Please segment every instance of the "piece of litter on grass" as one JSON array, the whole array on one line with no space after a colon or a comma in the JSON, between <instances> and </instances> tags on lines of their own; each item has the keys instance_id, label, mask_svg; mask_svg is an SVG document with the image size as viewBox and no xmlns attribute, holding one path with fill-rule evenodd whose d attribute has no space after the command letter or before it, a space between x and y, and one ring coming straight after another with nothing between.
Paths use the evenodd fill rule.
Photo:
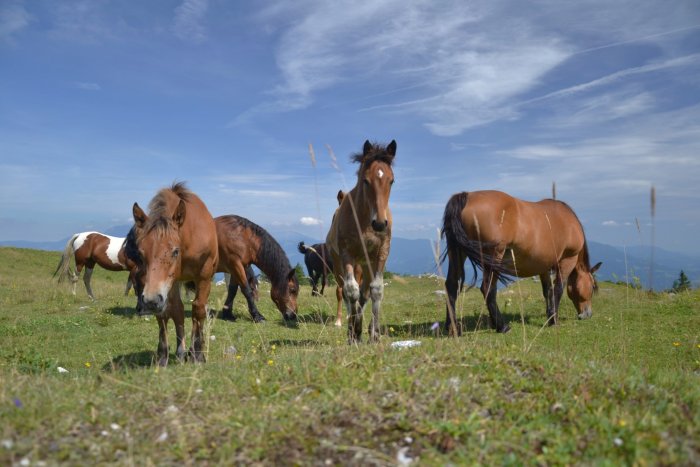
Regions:
<instances>
[{"instance_id":1,"label":"piece of litter on grass","mask_svg":"<svg viewBox=\"0 0 700 467\"><path fill-rule=\"evenodd\" d=\"M203 389L199 388L195 390L195 393L199 394L203 393Z\"/></svg>"},{"instance_id":2,"label":"piece of litter on grass","mask_svg":"<svg viewBox=\"0 0 700 467\"><path fill-rule=\"evenodd\" d=\"M409 448L407 447L403 447L398 450L396 458L398 465L403 467L409 465L415 460L408 455Z\"/></svg>"},{"instance_id":3,"label":"piece of litter on grass","mask_svg":"<svg viewBox=\"0 0 700 467\"><path fill-rule=\"evenodd\" d=\"M235 346L231 346L226 349L225 353L229 355L235 355L237 352L237 348L236 350Z\"/></svg>"},{"instance_id":4,"label":"piece of litter on grass","mask_svg":"<svg viewBox=\"0 0 700 467\"><path fill-rule=\"evenodd\" d=\"M621 438L617 437L613 439L613 441L616 446L618 446L618 447L623 445L623 440Z\"/></svg>"},{"instance_id":5,"label":"piece of litter on grass","mask_svg":"<svg viewBox=\"0 0 700 467\"><path fill-rule=\"evenodd\" d=\"M113 431L116 431L120 430L121 427L117 424L116 423L112 423L111 422L110 427Z\"/></svg>"},{"instance_id":6,"label":"piece of litter on grass","mask_svg":"<svg viewBox=\"0 0 700 467\"><path fill-rule=\"evenodd\" d=\"M64 368L59 366L58 368L57 366L57 371L60 373L66 373L70 372L68 370Z\"/></svg>"},{"instance_id":7,"label":"piece of litter on grass","mask_svg":"<svg viewBox=\"0 0 700 467\"><path fill-rule=\"evenodd\" d=\"M79 307L79 310L85 310L91 308L88 306L83 306Z\"/></svg>"},{"instance_id":8,"label":"piece of litter on grass","mask_svg":"<svg viewBox=\"0 0 700 467\"><path fill-rule=\"evenodd\" d=\"M157 439L156 442L160 443L165 442L168 438L168 434L165 430Z\"/></svg>"},{"instance_id":9,"label":"piece of litter on grass","mask_svg":"<svg viewBox=\"0 0 700 467\"><path fill-rule=\"evenodd\" d=\"M437 290L433 292L437 295L446 295L446 291L442 290Z\"/></svg>"},{"instance_id":10,"label":"piece of litter on grass","mask_svg":"<svg viewBox=\"0 0 700 467\"><path fill-rule=\"evenodd\" d=\"M402 341L396 341L391 343L391 347L393 348L400 349L419 346L422 344L421 341L415 340L406 340Z\"/></svg>"},{"instance_id":11,"label":"piece of litter on grass","mask_svg":"<svg viewBox=\"0 0 700 467\"><path fill-rule=\"evenodd\" d=\"M215 335L211 335L210 338L211 341L215 341L216 340L216 336Z\"/></svg>"},{"instance_id":12,"label":"piece of litter on grass","mask_svg":"<svg viewBox=\"0 0 700 467\"><path fill-rule=\"evenodd\" d=\"M175 405L171 405L166 408L165 413L178 413L179 411L179 410Z\"/></svg>"},{"instance_id":13,"label":"piece of litter on grass","mask_svg":"<svg viewBox=\"0 0 700 467\"><path fill-rule=\"evenodd\" d=\"M9 450L13 448L14 444L14 442L10 439L5 439L1 441L2 446L6 449Z\"/></svg>"}]
</instances>

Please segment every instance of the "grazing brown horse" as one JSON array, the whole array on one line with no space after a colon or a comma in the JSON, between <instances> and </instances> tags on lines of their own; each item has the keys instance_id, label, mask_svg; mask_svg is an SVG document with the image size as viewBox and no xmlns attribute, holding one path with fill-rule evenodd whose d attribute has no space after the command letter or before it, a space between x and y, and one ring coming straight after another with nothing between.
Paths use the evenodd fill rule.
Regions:
<instances>
[{"instance_id":1,"label":"grazing brown horse","mask_svg":"<svg viewBox=\"0 0 700 467\"><path fill-rule=\"evenodd\" d=\"M369 342L377 342L380 334L379 323L380 308L383 297L383 272L390 248L392 221L389 206L389 198L394 179L392 167L397 147L396 142L392 140L386 147L365 141L362 153L352 156L352 160L360 164L357 184L343 199L335 215L326 239L326 243L331 252L334 268L334 274L348 311L348 343L357 343L361 337L363 308L368 298L372 299L372 317L369 327ZM359 276L360 282L355 278Z\"/></svg>"},{"instance_id":2,"label":"grazing brown horse","mask_svg":"<svg viewBox=\"0 0 700 467\"><path fill-rule=\"evenodd\" d=\"M304 255L304 261L308 271L312 287L312 296L324 295L327 274L332 273L333 265L331 257L325 243L320 243L310 246L306 246L303 241L298 244L298 251ZM321 289L319 293L318 287L319 279L321 284Z\"/></svg>"},{"instance_id":3,"label":"grazing brown horse","mask_svg":"<svg viewBox=\"0 0 700 467\"><path fill-rule=\"evenodd\" d=\"M96 264L109 271L116 271L133 270L135 265L126 255L124 249L125 238L109 236L98 232L81 232L73 235L68 241L55 272L53 276L59 275L58 280L60 284L69 276L72 284L72 294L76 295L76 285L83 268L85 268L83 279L89 298L95 300L91 287L91 277ZM132 285L132 275L130 274L126 287L125 294L129 292ZM74 257L76 268L74 273L71 267L70 258Z\"/></svg>"},{"instance_id":4,"label":"grazing brown horse","mask_svg":"<svg viewBox=\"0 0 700 467\"><path fill-rule=\"evenodd\" d=\"M577 309L579 320L592 316L591 299L597 286L593 274L600 266L600 262L591 268L587 244L582 225L573 210L565 203L551 199L534 202L523 201L498 191L459 192L451 197L445 208L442 232L448 246L441 259L449 258L448 275L445 283L448 295L446 329L453 335L459 334L454 316L456 297L465 279L464 262L469 259L474 269L474 286L477 266L483 270L481 290L488 308L492 327L503 334L511 329L504 321L496 301L498 280L507 281L509 277L524 277L539 276L546 303L546 314L550 325L557 324L559 304L566 283L568 295ZM553 283L551 277L553 271L555 277Z\"/></svg>"},{"instance_id":5,"label":"grazing brown horse","mask_svg":"<svg viewBox=\"0 0 700 467\"><path fill-rule=\"evenodd\" d=\"M162 366L167 365L169 354L167 339L167 322L172 318L175 324L177 343L176 357L181 361L185 358L184 308L180 295L179 281L193 280L196 288L195 298L192 304L192 335L189 353L194 361L205 362L203 332L204 324L207 317L207 302L211 287L211 279L215 272L218 259L218 248L215 224L205 204L181 182L167 188L161 189L150 202L148 215L135 203L133 207L137 243L144 269L142 302L143 312L156 314L159 326L158 364Z\"/></svg>"},{"instance_id":6,"label":"grazing brown horse","mask_svg":"<svg viewBox=\"0 0 700 467\"><path fill-rule=\"evenodd\" d=\"M286 321L296 321L299 285L295 270L291 266L287 257L279 243L263 228L247 219L236 215L226 215L215 218L215 225L218 238L219 262L217 271L231 274L227 297L221 315L222 319L235 320L232 303L239 285L246 299L251 316L256 323L266 320L258 311L250 284L246 277L245 268L251 264L255 265L271 280L271 298Z\"/></svg>"}]
</instances>

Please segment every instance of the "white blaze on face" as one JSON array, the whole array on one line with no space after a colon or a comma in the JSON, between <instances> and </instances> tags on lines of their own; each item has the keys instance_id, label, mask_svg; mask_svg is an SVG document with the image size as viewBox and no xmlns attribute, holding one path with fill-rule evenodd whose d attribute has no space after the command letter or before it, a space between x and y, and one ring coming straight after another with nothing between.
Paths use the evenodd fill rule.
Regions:
<instances>
[{"instance_id":1,"label":"white blaze on face","mask_svg":"<svg viewBox=\"0 0 700 467\"><path fill-rule=\"evenodd\" d=\"M384 174L384 172L380 169L378 169L378 176L380 179L383 178Z\"/></svg>"}]
</instances>

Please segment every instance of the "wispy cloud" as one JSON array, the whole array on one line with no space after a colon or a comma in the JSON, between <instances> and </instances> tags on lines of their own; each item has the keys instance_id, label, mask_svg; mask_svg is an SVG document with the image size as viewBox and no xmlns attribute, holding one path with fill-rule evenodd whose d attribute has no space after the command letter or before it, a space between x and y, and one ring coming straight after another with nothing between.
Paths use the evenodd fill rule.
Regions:
<instances>
[{"instance_id":1,"label":"wispy cloud","mask_svg":"<svg viewBox=\"0 0 700 467\"><path fill-rule=\"evenodd\" d=\"M207 31L203 24L203 21L206 15L208 7L208 0L184 0L175 10L175 16L173 21L172 30L175 35L182 40L195 43L201 43L207 40Z\"/></svg>"},{"instance_id":2,"label":"wispy cloud","mask_svg":"<svg viewBox=\"0 0 700 467\"><path fill-rule=\"evenodd\" d=\"M79 89L87 91L99 91L103 88L97 83L91 82L73 82L74 86Z\"/></svg>"},{"instance_id":3,"label":"wispy cloud","mask_svg":"<svg viewBox=\"0 0 700 467\"><path fill-rule=\"evenodd\" d=\"M13 43L13 36L28 26L30 22L31 17L24 7L21 2L8 1L3 3L0 7L0 43L4 42L9 43Z\"/></svg>"}]
</instances>

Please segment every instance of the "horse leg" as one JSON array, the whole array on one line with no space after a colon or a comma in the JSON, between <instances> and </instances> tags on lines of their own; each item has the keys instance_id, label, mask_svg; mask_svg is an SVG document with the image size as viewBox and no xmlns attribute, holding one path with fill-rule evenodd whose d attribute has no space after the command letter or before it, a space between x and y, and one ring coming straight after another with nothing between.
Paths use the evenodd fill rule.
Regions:
<instances>
[{"instance_id":1,"label":"horse leg","mask_svg":"<svg viewBox=\"0 0 700 467\"><path fill-rule=\"evenodd\" d=\"M484 276L481 287L481 290L486 302L490 317L492 327L499 333L505 333L510 330L510 326L506 324L498 307L497 300L497 293L498 273L488 268L484 268L483 272Z\"/></svg>"},{"instance_id":2,"label":"horse leg","mask_svg":"<svg viewBox=\"0 0 700 467\"><path fill-rule=\"evenodd\" d=\"M321 275L321 288L320 295L323 296L324 294L326 282L326 274L325 269L323 269Z\"/></svg>"},{"instance_id":3,"label":"horse leg","mask_svg":"<svg viewBox=\"0 0 700 467\"><path fill-rule=\"evenodd\" d=\"M454 337L460 336L462 332L461 325L456 322L456 300L461 287L463 266L466 259L464 253L460 250L449 250L448 255L449 260L448 267L448 272L445 284L447 294L446 313L446 319L444 329L449 336Z\"/></svg>"},{"instance_id":4,"label":"horse leg","mask_svg":"<svg viewBox=\"0 0 700 467\"><path fill-rule=\"evenodd\" d=\"M76 289L78 281L84 265L76 262L76 271L74 272L69 268L70 279L72 287L72 293L75 297L76 293Z\"/></svg>"},{"instance_id":5,"label":"horse leg","mask_svg":"<svg viewBox=\"0 0 700 467\"><path fill-rule=\"evenodd\" d=\"M190 354L195 362L206 362L204 351L204 326L208 315L207 310L207 301L211 287L211 279L198 280L195 297L192 303L192 332Z\"/></svg>"},{"instance_id":6,"label":"horse leg","mask_svg":"<svg viewBox=\"0 0 700 467\"><path fill-rule=\"evenodd\" d=\"M176 282L171 289L168 298L168 313L173 320L175 325L176 335L176 355L178 362L183 363L186 358L185 327L184 326L185 315L183 302L180 296L180 283Z\"/></svg>"},{"instance_id":7,"label":"horse leg","mask_svg":"<svg viewBox=\"0 0 700 467\"><path fill-rule=\"evenodd\" d=\"M360 339L362 330L362 310L360 306L360 287L355 277L353 264L346 263L346 268L343 289L343 297L347 308L348 316L348 344L358 343Z\"/></svg>"},{"instance_id":8,"label":"horse leg","mask_svg":"<svg viewBox=\"0 0 700 467\"><path fill-rule=\"evenodd\" d=\"M128 296L130 289L131 291L132 286L132 282L131 275L128 276L130 277L128 277L125 289L125 296Z\"/></svg>"},{"instance_id":9,"label":"horse leg","mask_svg":"<svg viewBox=\"0 0 700 467\"><path fill-rule=\"evenodd\" d=\"M94 301L96 299L95 298L92 291L90 283L92 274L94 270L94 266L89 268L89 266L85 268L85 272L83 278L83 279L89 298Z\"/></svg>"},{"instance_id":10,"label":"horse leg","mask_svg":"<svg viewBox=\"0 0 700 467\"><path fill-rule=\"evenodd\" d=\"M561 297L562 297L565 285L567 283L569 276L576 265L577 257L568 258L561 261L555 271L553 302L553 309L552 313L553 319L549 322L550 326L558 323L558 314Z\"/></svg>"},{"instance_id":11,"label":"horse leg","mask_svg":"<svg viewBox=\"0 0 700 467\"><path fill-rule=\"evenodd\" d=\"M169 352L167 338L167 325L169 317L166 315L162 317L158 315L157 319L159 327L159 341L157 350L158 366L164 367L168 365Z\"/></svg>"},{"instance_id":12,"label":"horse leg","mask_svg":"<svg viewBox=\"0 0 700 467\"><path fill-rule=\"evenodd\" d=\"M343 289L342 285L339 282L336 288L336 292L337 306L335 326L339 327L342 326L342 315Z\"/></svg>"},{"instance_id":13,"label":"horse leg","mask_svg":"<svg viewBox=\"0 0 700 467\"><path fill-rule=\"evenodd\" d=\"M229 280L227 291L227 295L222 310L221 319L230 321L234 321L237 319L233 313L233 302L237 293L238 289L238 284L236 284L234 280Z\"/></svg>"},{"instance_id":14,"label":"horse leg","mask_svg":"<svg viewBox=\"0 0 700 467\"><path fill-rule=\"evenodd\" d=\"M312 269L310 273L310 279L312 287L312 296L319 296L318 287L317 288L318 278L318 273L317 271Z\"/></svg>"},{"instance_id":15,"label":"horse leg","mask_svg":"<svg viewBox=\"0 0 700 467\"><path fill-rule=\"evenodd\" d=\"M259 311L255 303L253 291L249 284L246 281L245 285L241 285L241 290L247 302L249 312L254 322L258 323L266 320L263 315Z\"/></svg>"},{"instance_id":16,"label":"horse leg","mask_svg":"<svg viewBox=\"0 0 700 467\"><path fill-rule=\"evenodd\" d=\"M378 342L380 335L380 329L379 320L381 303L383 298L384 285L382 268L378 268L374 278L369 285L369 290L372 303L372 317L369 328L369 336L370 342ZM366 277L369 277L369 271L366 272Z\"/></svg>"},{"instance_id":17,"label":"horse leg","mask_svg":"<svg viewBox=\"0 0 700 467\"><path fill-rule=\"evenodd\" d=\"M553 324L556 318L554 316L554 291L550 271L544 273L539 276L541 283L543 294L546 304L546 312L547 320L550 325Z\"/></svg>"}]
</instances>

